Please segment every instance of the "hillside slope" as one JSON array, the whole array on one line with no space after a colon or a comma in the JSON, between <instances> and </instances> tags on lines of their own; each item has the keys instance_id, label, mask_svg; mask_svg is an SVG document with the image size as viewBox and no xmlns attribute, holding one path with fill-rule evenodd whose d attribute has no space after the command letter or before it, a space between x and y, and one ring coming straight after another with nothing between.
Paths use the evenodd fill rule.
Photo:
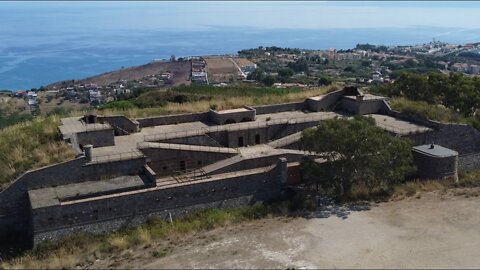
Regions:
<instances>
[{"instance_id":1,"label":"hillside slope","mask_svg":"<svg viewBox=\"0 0 480 270\"><path fill-rule=\"evenodd\" d=\"M105 73L79 80L74 81L75 84L89 84L91 83L99 85L107 85L123 80L131 81L132 80L138 80L150 75L157 74L164 72L168 72L172 73L171 79L174 85L178 85L183 83L188 84L190 75L191 65L189 61L184 61L180 62L154 62L143 65L125 68L123 69ZM47 88L60 88L72 83L70 79L69 81L63 81L54 83L47 86Z\"/></svg>"}]
</instances>

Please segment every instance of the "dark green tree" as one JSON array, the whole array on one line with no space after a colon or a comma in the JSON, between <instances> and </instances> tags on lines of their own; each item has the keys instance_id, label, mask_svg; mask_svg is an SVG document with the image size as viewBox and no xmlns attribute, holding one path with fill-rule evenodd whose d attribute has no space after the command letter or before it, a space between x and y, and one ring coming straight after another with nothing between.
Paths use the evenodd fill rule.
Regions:
<instances>
[{"instance_id":1,"label":"dark green tree","mask_svg":"<svg viewBox=\"0 0 480 270\"><path fill-rule=\"evenodd\" d=\"M272 86L274 84L275 80L275 78L273 76L269 75L265 77L262 81L266 86Z\"/></svg>"},{"instance_id":2,"label":"dark green tree","mask_svg":"<svg viewBox=\"0 0 480 270\"><path fill-rule=\"evenodd\" d=\"M324 86L331 85L332 83L332 79L328 77L322 77L318 80L318 84L322 86Z\"/></svg>"},{"instance_id":3,"label":"dark green tree","mask_svg":"<svg viewBox=\"0 0 480 270\"><path fill-rule=\"evenodd\" d=\"M342 198L349 197L353 187L361 185L371 188L381 188L393 183L404 181L407 175L415 171L411 150L411 143L408 139L392 137L376 126L373 118L357 116L353 119L333 119L324 121L317 127L305 130L302 135L301 145L303 149L318 153L326 162L321 163L311 160L302 162L302 172L306 180L310 183L331 192Z\"/></svg>"}]
</instances>

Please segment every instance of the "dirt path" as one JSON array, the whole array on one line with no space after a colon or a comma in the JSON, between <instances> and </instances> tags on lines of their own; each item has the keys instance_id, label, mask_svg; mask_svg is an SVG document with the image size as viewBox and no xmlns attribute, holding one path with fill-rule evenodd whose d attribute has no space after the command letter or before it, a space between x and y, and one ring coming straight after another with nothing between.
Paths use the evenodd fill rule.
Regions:
<instances>
[{"instance_id":1,"label":"dirt path","mask_svg":"<svg viewBox=\"0 0 480 270\"><path fill-rule=\"evenodd\" d=\"M219 229L187 238L170 244L158 243L149 247L127 252L127 256L97 262L93 267L148 268L282 268L290 267L301 268L472 268L480 266L480 197L447 196L436 193L430 193L418 198L410 198L399 201L380 204L367 211L350 212L346 217L342 215L325 218L271 218ZM157 256L152 255L156 250ZM164 252L159 256L158 251Z\"/></svg>"}]
</instances>

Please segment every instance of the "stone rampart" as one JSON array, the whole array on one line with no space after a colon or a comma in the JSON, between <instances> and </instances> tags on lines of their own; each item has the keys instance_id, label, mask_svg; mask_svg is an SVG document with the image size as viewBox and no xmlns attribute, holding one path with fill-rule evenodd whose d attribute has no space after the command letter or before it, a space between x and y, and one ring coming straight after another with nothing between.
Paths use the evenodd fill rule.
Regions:
<instances>
[{"instance_id":1,"label":"stone rampart","mask_svg":"<svg viewBox=\"0 0 480 270\"><path fill-rule=\"evenodd\" d=\"M79 230L94 233L102 233L123 227L137 224L144 221L148 218L154 216L165 218L170 212L173 217L208 207L219 207L243 205L258 201L262 201L278 197L281 187L278 177L278 170L273 169L269 171L259 170L243 173L225 175L216 180L188 184L169 188L144 190L123 195L111 196L90 200L80 201L34 210L32 223L34 235L34 244L46 240L51 240Z\"/></svg>"},{"instance_id":2,"label":"stone rampart","mask_svg":"<svg viewBox=\"0 0 480 270\"><path fill-rule=\"evenodd\" d=\"M115 130L115 132L119 135L126 135L132 133L138 132L139 130L139 125L138 121L129 119L128 117L120 115L117 115L113 116L98 116L97 118L100 123L107 123L111 125ZM124 133L127 132L127 134Z\"/></svg>"},{"instance_id":3,"label":"stone rampart","mask_svg":"<svg viewBox=\"0 0 480 270\"><path fill-rule=\"evenodd\" d=\"M3 213L0 217L0 224L10 224L14 227L0 227L0 235L3 233L7 234L11 232L25 232L29 213L28 208L29 208L27 194L28 190L75 183L98 180L103 176L137 174L143 171L143 166L145 163L144 158L139 158L135 159L93 164L87 164L86 157L82 156L76 159L26 172L15 180L12 184L0 193L0 213Z\"/></svg>"},{"instance_id":4,"label":"stone rampart","mask_svg":"<svg viewBox=\"0 0 480 270\"><path fill-rule=\"evenodd\" d=\"M139 122L141 128L162 125L176 124L180 123L200 121L208 121L208 112L202 112L200 113L193 113L162 116L157 117L141 118L135 120Z\"/></svg>"},{"instance_id":5,"label":"stone rampart","mask_svg":"<svg viewBox=\"0 0 480 270\"><path fill-rule=\"evenodd\" d=\"M256 106L252 106L256 111L256 115L274 113L289 111L301 111L307 109L306 102L307 101L302 101L300 102L286 103L280 104L268 105Z\"/></svg>"},{"instance_id":6,"label":"stone rampart","mask_svg":"<svg viewBox=\"0 0 480 270\"><path fill-rule=\"evenodd\" d=\"M114 129L112 128L110 129L103 129L87 131L83 132L79 132L75 134L77 143L81 146L88 145L92 145L95 147L111 146L115 145L114 138Z\"/></svg>"},{"instance_id":7,"label":"stone rampart","mask_svg":"<svg viewBox=\"0 0 480 270\"><path fill-rule=\"evenodd\" d=\"M331 110L334 105L338 102L345 93L345 90L341 89L341 90L334 91L319 97L308 98L306 101L307 107L310 111L314 111L317 112Z\"/></svg>"}]
</instances>

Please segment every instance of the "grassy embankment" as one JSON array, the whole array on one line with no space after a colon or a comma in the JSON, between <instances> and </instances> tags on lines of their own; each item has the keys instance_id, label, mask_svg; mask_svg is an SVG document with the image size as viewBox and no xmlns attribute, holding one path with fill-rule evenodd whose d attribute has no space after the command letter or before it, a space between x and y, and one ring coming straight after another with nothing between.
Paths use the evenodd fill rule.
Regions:
<instances>
[{"instance_id":1,"label":"grassy embankment","mask_svg":"<svg viewBox=\"0 0 480 270\"><path fill-rule=\"evenodd\" d=\"M467 124L471 125L480 130L480 114L475 116L467 117L463 116L462 114L458 113L453 110L440 105L434 105L421 101L413 101L402 97L390 98L390 104L393 109L402 112L416 115L423 119L427 119L437 121L444 123L456 123Z\"/></svg>"},{"instance_id":2,"label":"grassy embankment","mask_svg":"<svg viewBox=\"0 0 480 270\"><path fill-rule=\"evenodd\" d=\"M40 167L70 159L74 157L74 152L67 144L62 141L57 127L60 122L59 116L50 116L37 118L33 120L20 123L1 129L0 130L0 190L3 188L16 177L27 170Z\"/></svg>"},{"instance_id":3,"label":"grassy embankment","mask_svg":"<svg viewBox=\"0 0 480 270\"><path fill-rule=\"evenodd\" d=\"M219 87L192 85L194 86L183 86L172 88L168 93L157 91L151 91L142 94L134 100L123 101L118 108L114 103L106 106L99 112L106 115L113 114L120 114L132 117L145 117L159 115L182 113L208 111L213 105L218 110L237 108L246 105L261 105L281 103L301 101L308 97L323 94L329 91L335 90L338 86L321 87L303 90L297 88L285 89L268 88L264 87L241 86ZM136 104L145 104L146 100L150 102L158 100L160 106L141 108ZM176 96L180 102L164 102L165 97L175 99Z\"/></svg>"}]
</instances>

